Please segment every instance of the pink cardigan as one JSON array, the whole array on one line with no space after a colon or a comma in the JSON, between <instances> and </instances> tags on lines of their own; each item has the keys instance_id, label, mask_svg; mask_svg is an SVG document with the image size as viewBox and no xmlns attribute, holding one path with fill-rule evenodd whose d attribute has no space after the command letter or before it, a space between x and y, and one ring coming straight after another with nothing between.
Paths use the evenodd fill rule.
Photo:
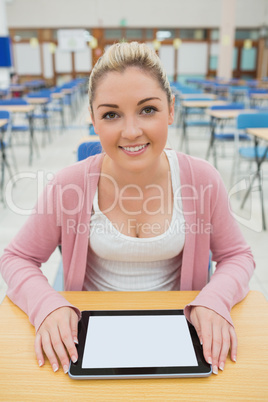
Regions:
<instances>
[{"instance_id":1,"label":"pink cardigan","mask_svg":"<svg viewBox=\"0 0 268 402\"><path fill-rule=\"evenodd\" d=\"M98 183L103 154L92 157L61 170L48 185L39 199L35 209L22 228L6 249L0 261L0 268L4 279L8 285L7 296L26 313L37 330L46 316L59 307L71 305L62 296L51 287L39 268L49 257L58 245L62 245L65 291L82 291L85 273L89 236L90 219L93 199ZM208 162L178 152L180 171L182 204L186 223L186 234L181 273L181 290L201 290L196 299L184 309L188 320L191 306L198 305L205 306L217 312L232 324L230 313L231 307L245 297L249 289L248 284L255 266L251 252L242 235L236 222L229 211L228 196L218 172ZM217 269L208 283L209 250L211 250L213 261L217 261Z\"/></svg>"}]
</instances>

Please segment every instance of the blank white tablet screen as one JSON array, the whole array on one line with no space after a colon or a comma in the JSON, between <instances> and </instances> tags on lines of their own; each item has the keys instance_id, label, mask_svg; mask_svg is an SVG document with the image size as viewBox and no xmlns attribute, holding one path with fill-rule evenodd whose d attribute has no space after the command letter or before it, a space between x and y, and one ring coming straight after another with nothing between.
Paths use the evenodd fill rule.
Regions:
<instances>
[{"instance_id":1,"label":"blank white tablet screen","mask_svg":"<svg viewBox=\"0 0 268 402\"><path fill-rule=\"evenodd\" d=\"M197 361L185 316L181 315L150 315L138 316L132 315L130 316L90 316L88 326L82 364L82 368L103 368L136 367L167 367L190 366L198 366Z\"/></svg>"}]
</instances>

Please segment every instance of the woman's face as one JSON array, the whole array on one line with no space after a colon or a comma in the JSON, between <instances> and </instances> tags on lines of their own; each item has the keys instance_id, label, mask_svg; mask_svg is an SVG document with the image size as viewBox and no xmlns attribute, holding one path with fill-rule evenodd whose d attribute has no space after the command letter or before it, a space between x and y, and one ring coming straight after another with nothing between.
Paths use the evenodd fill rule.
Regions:
<instances>
[{"instance_id":1,"label":"woman's face","mask_svg":"<svg viewBox=\"0 0 268 402\"><path fill-rule=\"evenodd\" d=\"M172 124L174 116L174 104L169 105L166 94L160 86L157 80L148 74L135 67L129 67L123 73L115 72L110 72L101 79L96 89L95 98L92 105L93 111L92 119L96 133L99 135L103 149L113 162L122 168L133 172L137 172L145 169L154 163L160 156L166 144L168 132L168 125Z\"/></svg>"}]
</instances>

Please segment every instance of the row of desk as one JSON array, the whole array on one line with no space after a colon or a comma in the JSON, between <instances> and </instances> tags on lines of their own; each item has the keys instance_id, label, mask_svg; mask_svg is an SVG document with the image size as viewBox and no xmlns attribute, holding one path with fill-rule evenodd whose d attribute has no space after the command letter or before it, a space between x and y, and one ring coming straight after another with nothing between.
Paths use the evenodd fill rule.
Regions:
<instances>
[{"instance_id":1,"label":"row of desk","mask_svg":"<svg viewBox=\"0 0 268 402\"><path fill-rule=\"evenodd\" d=\"M234 307L231 313L238 337L238 352L237 363L233 363L228 356L224 371L206 378L117 380L71 380L60 367L58 373L53 372L47 360L41 369L37 364L34 348L35 331L29 322L28 317L6 297L0 307L1 334L0 339L0 401L47 401L51 400L62 401L163 401L242 401L268 401L268 304L263 294L252 290L245 299ZM62 292L65 298L82 310L96 310L175 309L182 308L196 297L197 292L170 291L172 292Z\"/></svg>"},{"instance_id":2,"label":"row of desk","mask_svg":"<svg viewBox=\"0 0 268 402\"><path fill-rule=\"evenodd\" d=\"M211 110L210 107L217 105L224 105L228 102L217 100L217 98L205 100L198 100L198 97L204 98L203 94L194 95L196 100L191 100L188 98L193 97L193 94L182 94L180 103L182 111L181 115L182 117L182 126L181 149L185 143L186 152L189 153L189 145L187 129L187 125L188 111L191 109L206 109L206 115L210 117L209 129L210 131L210 138L206 158L208 159L212 150L214 166L217 168L217 159L215 143L215 135L216 127L221 126L221 122L229 120L236 119L239 114L244 113L257 113L258 111L254 109L226 110ZM268 142L268 127L263 129L254 128L248 129L246 132L254 137L256 171L253 176L253 178L241 204L241 207L243 207L248 197L253 185L255 178L259 177L259 190L262 195L261 172L261 166L264 161L267 160L268 150L268 143L263 157L258 157L257 149L261 140L264 140ZM238 132L235 136L234 147L234 167L235 171L231 173L236 173L238 156ZM262 215L263 229L266 230L266 226L263 199L261 194L261 203Z\"/></svg>"}]
</instances>

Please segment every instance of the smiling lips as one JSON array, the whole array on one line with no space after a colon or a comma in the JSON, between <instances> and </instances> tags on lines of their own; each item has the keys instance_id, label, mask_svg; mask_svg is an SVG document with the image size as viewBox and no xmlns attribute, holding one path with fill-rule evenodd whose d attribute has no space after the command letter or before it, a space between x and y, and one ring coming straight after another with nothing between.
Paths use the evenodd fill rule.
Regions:
<instances>
[{"instance_id":1,"label":"smiling lips","mask_svg":"<svg viewBox=\"0 0 268 402\"><path fill-rule=\"evenodd\" d=\"M121 146L120 148L126 152L127 153L133 153L137 154L141 153L141 151L145 150L145 148L150 144L143 144L145 145L141 145L125 147Z\"/></svg>"}]
</instances>

